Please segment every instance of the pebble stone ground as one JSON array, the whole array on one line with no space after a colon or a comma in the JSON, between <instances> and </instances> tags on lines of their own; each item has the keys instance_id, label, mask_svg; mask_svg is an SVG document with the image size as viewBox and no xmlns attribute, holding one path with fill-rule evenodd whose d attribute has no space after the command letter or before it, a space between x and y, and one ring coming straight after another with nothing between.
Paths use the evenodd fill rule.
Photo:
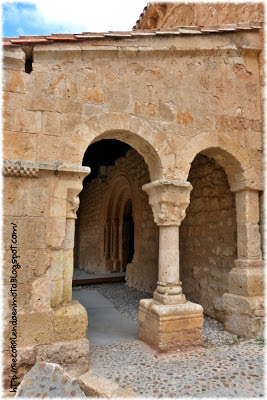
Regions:
<instances>
[{"instance_id":1,"label":"pebble stone ground","mask_svg":"<svg viewBox=\"0 0 267 400\"><path fill-rule=\"evenodd\" d=\"M121 386L129 390L138 397L153 397L157 398L166 397L264 397L264 350L260 339L246 340L223 331L222 324L215 320L205 317L203 328L204 343L203 347L185 352L176 351L168 355L158 355L143 343L137 340L110 345L90 346L90 359L91 371L98 376L117 382ZM97 290L113 303L118 310L137 324L138 305L141 298L148 298L152 295L126 286L124 283L111 283L113 284L88 285L88 290Z\"/></svg>"}]
</instances>

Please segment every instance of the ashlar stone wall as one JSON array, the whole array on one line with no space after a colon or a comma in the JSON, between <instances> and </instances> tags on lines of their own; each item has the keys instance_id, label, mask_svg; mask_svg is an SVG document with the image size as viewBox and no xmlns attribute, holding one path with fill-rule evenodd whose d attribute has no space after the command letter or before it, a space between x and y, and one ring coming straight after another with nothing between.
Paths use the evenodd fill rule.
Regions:
<instances>
[{"instance_id":1,"label":"ashlar stone wall","mask_svg":"<svg viewBox=\"0 0 267 400\"><path fill-rule=\"evenodd\" d=\"M143 184L150 182L149 172L146 164L143 159L133 148L127 152L125 157L121 157L115 161L115 165L107 167L107 176L103 182L99 176L86 184L80 195L80 206L77 214L75 238L75 266L86 271L93 273L104 273L110 270L106 265L105 252L105 226L107 218L107 211L111 197L115 195L112 190L117 179L122 174L128 174L131 182L134 228L134 255L132 263L128 264L126 271L126 276L127 284L136 288L152 292L156 287L158 271L158 227L155 223L153 217L152 210L148 202L148 196L142 189Z\"/></svg>"},{"instance_id":2,"label":"ashlar stone wall","mask_svg":"<svg viewBox=\"0 0 267 400\"><path fill-rule=\"evenodd\" d=\"M181 280L183 284L183 291L188 299L203 306L205 314L223 321L224 313L222 295L228 291L228 274L234 266L234 261L237 257L237 231L235 201L235 196L230 190L226 174L223 168L211 158L199 154L194 160L188 178L193 187L190 198L190 203L186 211L186 216L180 228L180 262Z\"/></svg>"}]
</instances>

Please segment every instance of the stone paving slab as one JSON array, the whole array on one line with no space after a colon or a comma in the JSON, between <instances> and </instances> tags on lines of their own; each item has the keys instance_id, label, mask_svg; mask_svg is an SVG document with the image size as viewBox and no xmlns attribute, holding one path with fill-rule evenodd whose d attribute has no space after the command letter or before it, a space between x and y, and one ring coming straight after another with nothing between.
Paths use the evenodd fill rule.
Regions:
<instances>
[{"instance_id":1,"label":"stone paving slab","mask_svg":"<svg viewBox=\"0 0 267 400\"><path fill-rule=\"evenodd\" d=\"M88 329L86 335L89 341L90 345L111 344L115 343L119 343L126 340L134 340L138 339L138 328L132 321L125 317L118 311L114 308L103 308L97 309L87 309L88 317Z\"/></svg>"},{"instance_id":2,"label":"stone paving slab","mask_svg":"<svg viewBox=\"0 0 267 400\"><path fill-rule=\"evenodd\" d=\"M109 346L91 346L89 359L91 371L95 374L118 383L122 388L126 388L137 396L144 397L216 397L264 397L264 378L263 363L264 353L262 348L256 343L243 342L235 345L213 346L206 348L201 348L187 352L174 352L169 355L158 355L140 341L121 343Z\"/></svg>"},{"instance_id":3,"label":"stone paving slab","mask_svg":"<svg viewBox=\"0 0 267 400\"><path fill-rule=\"evenodd\" d=\"M138 339L138 326L130 319L123 315L116 309L112 303L96 290L90 290L87 288L80 288L82 289L73 291L73 299L77 300L84 306L87 311L88 317L88 327L86 336L89 341L90 345L97 345L118 343L127 340L134 340Z\"/></svg>"},{"instance_id":4,"label":"stone paving slab","mask_svg":"<svg viewBox=\"0 0 267 400\"><path fill-rule=\"evenodd\" d=\"M99 309L100 308L114 308L114 306L112 303L96 290L94 290L90 291L83 288L78 291L74 291L73 294L72 299L80 302L86 310L95 308Z\"/></svg>"}]
</instances>

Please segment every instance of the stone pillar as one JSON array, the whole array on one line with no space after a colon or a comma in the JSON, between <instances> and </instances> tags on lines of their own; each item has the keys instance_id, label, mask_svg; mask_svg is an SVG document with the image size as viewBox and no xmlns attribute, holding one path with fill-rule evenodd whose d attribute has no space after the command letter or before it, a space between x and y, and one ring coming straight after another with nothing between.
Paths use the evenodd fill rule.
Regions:
<instances>
[{"instance_id":1,"label":"stone pillar","mask_svg":"<svg viewBox=\"0 0 267 400\"><path fill-rule=\"evenodd\" d=\"M235 262L235 267L230 271L228 280L229 288L229 293L223 294L223 302L226 315L224 323L224 328L228 331L247 337L252 337L262 332L263 328L264 304L264 266L262 258L261 245L261 239L259 229L259 193L255 190L245 189L236 192L237 238L237 242L238 258Z\"/></svg>"},{"instance_id":2,"label":"stone pillar","mask_svg":"<svg viewBox=\"0 0 267 400\"><path fill-rule=\"evenodd\" d=\"M78 204L77 194L83 189L82 180L90 172L90 168L71 165L63 165L23 162L4 161L4 171L5 179L19 179L14 188L22 186L23 192L23 198L28 206L26 216L18 224L19 231L21 262L26 268L20 270L26 274L29 284L26 291L23 287L21 306L18 309L17 319L18 323L17 340L18 361L17 365L18 371L16 375L21 379L26 372L38 361L46 361L60 363L72 375L79 375L86 372L89 367L88 361L89 345L86 334L88 324L87 313L83 306L78 302L71 299L72 276L73 266L74 226ZM8 314L6 339L7 352L10 346L9 316ZM10 373L10 362L8 358L7 369ZM30 309L28 303L33 303ZM28 178L33 182L27 183ZM36 218L39 211L41 216Z\"/></svg>"},{"instance_id":3,"label":"stone pillar","mask_svg":"<svg viewBox=\"0 0 267 400\"><path fill-rule=\"evenodd\" d=\"M153 299L144 299L140 301L139 314L139 338L160 351L166 351L184 347L201 345L202 341L203 310L201 306L187 301L182 291L182 285L179 279L179 227L185 216L185 211L190 201L190 194L192 187L189 182L184 182L173 180L159 180L143 186L143 190L149 195L149 202L152 208L155 221L159 227L159 274L157 288L154 293Z\"/></svg>"}]
</instances>

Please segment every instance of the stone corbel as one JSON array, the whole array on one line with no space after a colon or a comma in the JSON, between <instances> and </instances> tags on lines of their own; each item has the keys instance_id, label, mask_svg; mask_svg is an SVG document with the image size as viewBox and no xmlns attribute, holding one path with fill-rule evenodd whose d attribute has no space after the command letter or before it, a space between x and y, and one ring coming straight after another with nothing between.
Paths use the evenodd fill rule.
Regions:
<instances>
[{"instance_id":1,"label":"stone corbel","mask_svg":"<svg viewBox=\"0 0 267 400\"><path fill-rule=\"evenodd\" d=\"M192 189L192 185L190 183L176 180L158 180L142 186L142 188L149 196L149 203L151 206L156 224L160 226L179 226L185 217L186 213L185 211L190 201L190 193Z\"/></svg>"},{"instance_id":2,"label":"stone corbel","mask_svg":"<svg viewBox=\"0 0 267 400\"><path fill-rule=\"evenodd\" d=\"M80 190L74 189L68 189L67 192L67 197L66 214L66 218L69 219L77 219L77 211L79 207L80 201L78 194L79 194Z\"/></svg>"}]
</instances>

